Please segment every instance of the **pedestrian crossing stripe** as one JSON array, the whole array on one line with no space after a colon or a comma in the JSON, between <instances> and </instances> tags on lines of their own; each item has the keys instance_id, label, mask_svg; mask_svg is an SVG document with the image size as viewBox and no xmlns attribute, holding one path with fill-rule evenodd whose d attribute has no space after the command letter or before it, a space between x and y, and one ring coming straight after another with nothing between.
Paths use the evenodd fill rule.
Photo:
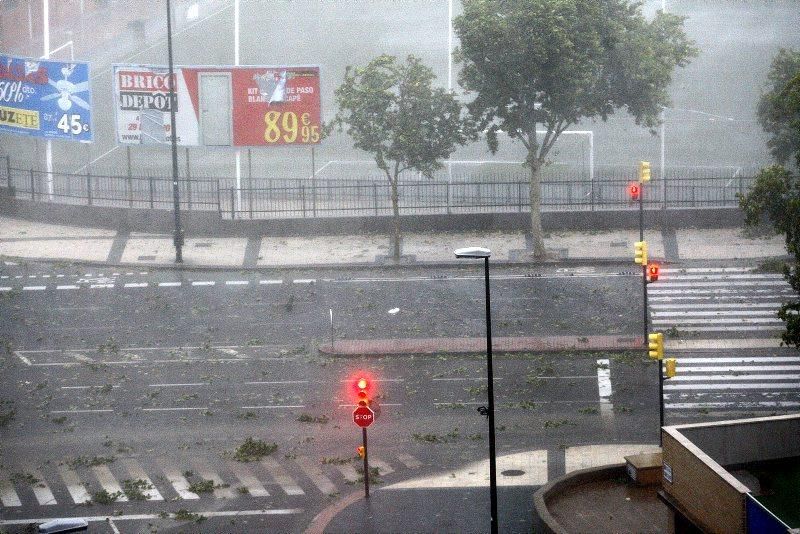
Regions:
<instances>
[{"instance_id":1,"label":"pedestrian crossing stripe","mask_svg":"<svg viewBox=\"0 0 800 534\"><path fill-rule=\"evenodd\" d=\"M346 463L324 468L318 459L301 456L283 464L268 456L258 462L244 464L230 460L222 461L221 468L230 475L229 484L205 458L192 458L182 467L164 458L154 460L153 464L157 471L155 479L162 481L161 492L157 488L140 463L134 458L121 458L118 465L108 464L79 468L63 463L55 467L57 486L62 495L68 495L71 502L77 504L91 503L94 492L101 490L116 496L116 501L123 502L132 500L125 492L130 482L136 482L136 488L148 501L162 501L165 484L173 495L182 500L198 500L206 497L192 490L191 481L196 477L214 482L213 497L217 499L233 499L244 496L257 497L274 497L267 488L271 485L279 488L288 496L302 496L307 494L298 481L307 478L315 489L326 495L340 493L328 470L341 476L345 483L356 483L360 477L355 464ZM10 472L8 466L0 471L0 505L5 508L22 507L27 494L32 493L38 505L58 505L56 497L39 469L24 465L15 472ZM393 473L396 469L388 462L376 457L369 462L383 477ZM422 466L421 462L410 454L398 455L398 463L412 469ZM302 476L297 479L286 470L293 465Z\"/></svg>"}]
</instances>

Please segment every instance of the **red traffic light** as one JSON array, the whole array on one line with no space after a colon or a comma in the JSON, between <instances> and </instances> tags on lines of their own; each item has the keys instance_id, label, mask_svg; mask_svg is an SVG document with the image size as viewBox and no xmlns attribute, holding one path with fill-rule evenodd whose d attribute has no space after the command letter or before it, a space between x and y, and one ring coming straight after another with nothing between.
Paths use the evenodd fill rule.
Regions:
<instances>
[{"instance_id":1,"label":"red traffic light","mask_svg":"<svg viewBox=\"0 0 800 534\"><path fill-rule=\"evenodd\" d=\"M647 265L647 276L648 282L653 282L657 281L659 277L660 267L657 263L651 263Z\"/></svg>"},{"instance_id":2,"label":"red traffic light","mask_svg":"<svg viewBox=\"0 0 800 534\"><path fill-rule=\"evenodd\" d=\"M628 193L632 201L633 200L640 200L641 189L640 185L636 183L631 183L628 187Z\"/></svg>"},{"instance_id":3,"label":"red traffic light","mask_svg":"<svg viewBox=\"0 0 800 534\"><path fill-rule=\"evenodd\" d=\"M346 379L348 392L347 396L355 402L356 404L366 406L370 405L375 395L375 381L371 373L361 370L357 370Z\"/></svg>"}]
</instances>

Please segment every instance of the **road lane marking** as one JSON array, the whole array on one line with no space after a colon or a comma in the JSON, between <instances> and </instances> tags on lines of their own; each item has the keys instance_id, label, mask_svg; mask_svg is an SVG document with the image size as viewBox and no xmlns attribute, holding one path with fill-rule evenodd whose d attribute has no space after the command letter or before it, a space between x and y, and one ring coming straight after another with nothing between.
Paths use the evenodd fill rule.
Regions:
<instances>
[{"instance_id":1,"label":"road lane marking","mask_svg":"<svg viewBox=\"0 0 800 534\"><path fill-rule=\"evenodd\" d=\"M3 507L17 507L21 506L21 501L13 486L4 473L0 471L0 503L2 503Z\"/></svg>"},{"instance_id":2,"label":"road lane marking","mask_svg":"<svg viewBox=\"0 0 800 534\"><path fill-rule=\"evenodd\" d=\"M172 407L170 408L143 408L140 410L149 412L170 411L191 411L204 410L208 410L208 407Z\"/></svg>"},{"instance_id":3,"label":"road lane marking","mask_svg":"<svg viewBox=\"0 0 800 534\"><path fill-rule=\"evenodd\" d=\"M46 290L46 286L26 286L22 287L23 291L41 291Z\"/></svg>"},{"instance_id":4,"label":"road lane marking","mask_svg":"<svg viewBox=\"0 0 800 534\"><path fill-rule=\"evenodd\" d=\"M194 281L190 284L193 286L213 286L217 283L214 281Z\"/></svg>"},{"instance_id":5,"label":"road lane marking","mask_svg":"<svg viewBox=\"0 0 800 534\"><path fill-rule=\"evenodd\" d=\"M198 458L194 458L191 463L196 469L198 474L202 479L213 481L214 485L213 493L215 498L224 499L232 499L236 497L233 491L221 478L205 461Z\"/></svg>"},{"instance_id":6,"label":"road lane marking","mask_svg":"<svg viewBox=\"0 0 800 534\"><path fill-rule=\"evenodd\" d=\"M30 486L39 505L55 505L57 502L49 486L42 475L40 471L30 468L25 469L25 472L30 474L36 482L32 483Z\"/></svg>"},{"instance_id":7,"label":"road lane marking","mask_svg":"<svg viewBox=\"0 0 800 534\"><path fill-rule=\"evenodd\" d=\"M75 285L59 285L55 288L58 290L74 290L79 289L79 286Z\"/></svg>"},{"instance_id":8,"label":"road lane marking","mask_svg":"<svg viewBox=\"0 0 800 534\"><path fill-rule=\"evenodd\" d=\"M769 380L773 379L792 380L800 380L800 374L771 374L767 375L761 374L759 375L708 375L686 376L676 376L669 379L669 383L681 382L702 381L706 380L711 381L734 381L757 380ZM678 373L682 370L679 366Z\"/></svg>"},{"instance_id":9,"label":"road lane marking","mask_svg":"<svg viewBox=\"0 0 800 534\"><path fill-rule=\"evenodd\" d=\"M91 501L91 497L89 493L74 470L66 465L58 465L58 470L75 504L83 504Z\"/></svg>"},{"instance_id":10,"label":"road lane marking","mask_svg":"<svg viewBox=\"0 0 800 534\"><path fill-rule=\"evenodd\" d=\"M149 283L127 283L122 287L127 288L139 288L148 287Z\"/></svg>"},{"instance_id":11,"label":"road lane marking","mask_svg":"<svg viewBox=\"0 0 800 534\"><path fill-rule=\"evenodd\" d=\"M92 284L91 286L90 284L90 289L105 288L114 288L115 286L115 284Z\"/></svg>"},{"instance_id":12,"label":"road lane marking","mask_svg":"<svg viewBox=\"0 0 800 534\"><path fill-rule=\"evenodd\" d=\"M744 357L678 357L677 360L683 364L706 363L765 363L770 362L789 363L800 362L800 357L782 356L770 356L766 357L750 356Z\"/></svg>"},{"instance_id":13,"label":"road lane marking","mask_svg":"<svg viewBox=\"0 0 800 534\"><path fill-rule=\"evenodd\" d=\"M290 409L305 408L305 405L261 405L257 406L243 406L240 408L244 410L267 409Z\"/></svg>"},{"instance_id":14,"label":"road lane marking","mask_svg":"<svg viewBox=\"0 0 800 534\"><path fill-rule=\"evenodd\" d=\"M735 402L701 402L693 403L689 402L683 403L665 403L664 407L667 409L686 409L690 410L707 409L734 408L741 410L746 409L767 408L771 409L778 408L790 408L795 409L800 407L800 402L792 401L740 401Z\"/></svg>"},{"instance_id":15,"label":"road lane marking","mask_svg":"<svg viewBox=\"0 0 800 534\"><path fill-rule=\"evenodd\" d=\"M92 466L92 470L99 483L108 494L117 494L116 502L127 502L128 498L115 478L107 465L98 465L96 466Z\"/></svg>"},{"instance_id":16,"label":"road lane marking","mask_svg":"<svg viewBox=\"0 0 800 534\"><path fill-rule=\"evenodd\" d=\"M10 291L13 289L10 287L0 287L0 291Z\"/></svg>"},{"instance_id":17,"label":"road lane marking","mask_svg":"<svg viewBox=\"0 0 800 534\"><path fill-rule=\"evenodd\" d=\"M273 479L282 489L287 495L304 495L305 493L273 458L266 457L260 461L261 465L267 470Z\"/></svg>"},{"instance_id":18,"label":"road lane marking","mask_svg":"<svg viewBox=\"0 0 800 534\"><path fill-rule=\"evenodd\" d=\"M210 384L204 382L202 383L165 383L149 384L148 387L185 387L202 386L206 386Z\"/></svg>"},{"instance_id":19,"label":"road lane marking","mask_svg":"<svg viewBox=\"0 0 800 534\"><path fill-rule=\"evenodd\" d=\"M380 475L386 475L391 474L395 470L385 462L379 459L370 458L369 462L371 467L377 467Z\"/></svg>"},{"instance_id":20,"label":"road lane marking","mask_svg":"<svg viewBox=\"0 0 800 534\"><path fill-rule=\"evenodd\" d=\"M759 371L800 371L800 365L796 366L790 365L758 366L738 366L734 365L730 366L697 366L693 367L684 365L680 363L680 359L678 359L679 365L679 372L685 373L710 372L736 372Z\"/></svg>"},{"instance_id":21,"label":"road lane marking","mask_svg":"<svg viewBox=\"0 0 800 534\"><path fill-rule=\"evenodd\" d=\"M293 284L314 284L316 281L316 279L295 279L294 281L293 279Z\"/></svg>"},{"instance_id":22,"label":"road lane marking","mask_svg":"<svg viewBox=\"0 0 800 534\"><path fill-rule=\"evenodd\" d=\"M204 511L201 512L204 517L235 517L277 515L292 515L304 513L304 509L295 508L293 509L270 509L248 510ZM8 520L0 520L0 525L7 526L22 525L26 525L34 523L43 523L64 518L63 517L54 517L32 518ZM126 515L114 515L113 520L117 522L126 521L141 521L163 519L164 516L160 514L128 514ZM90 522L109 522L109 515L102 516L80 516L80 518Z\"/></svg>"},{"instance_id":23,"label":"road lane marking","mask_svg":"<svg viewBox=\"0 0 800 534\"><path fill-rule=\"evenodd\" d=\"M736 324L740 323L745 324L770 323L782 323L783 321L777 317L773 318L755 318L743 317L736 319L715 318L709 319L704 319L682 318L678 320L658 319L654 319L651 321L653 325L662 324L660 325L669 324L685 325L689 328L692 328L688 325L697 324Z\"/></svg>"},{"instance_id":24,"label":"road lane marking","mask_svg":"<svg viewBox=\"0 0 800 534\"><path fill-rule=\"evenodd\" d=\"M312 460L307 457L301 456L297 456L294 461L315 485L324 495L329 496L338 493L336 486L324 475L316 459Z\"/></svg>"},{"instance_id":25,"label":"road lane marking","mask_svg":"<svg viewBox=\"0 0 800 534\"><path fill-rule=\"evenodd\" d=\"M113 412L113 409L77 409L75 410L51 410L50 413L55 414L68 414L89 413L106 413Z\"/></svg>"},{"instance_id":26,"label":"road lane marking","mask_svg":"<svg viewBox=\"0 0 800 534\"><path fill-rule=\"evenodd\" d=\"M612 394L612 388L610 376L610 359L597 359L597 376L599 397L602 399L608 399Z\"/></svg>"},{"instance_id":27,"label":"road lane marking","mask_svg":"<svg viewBox=\"0 0 800 534\"><path fill-rule=\"evenodd\" d=\"M286 380L284 381L265 381L245 382L244 385L274 385L295 384L305 384L309 382L308 380Z\"/></svg>"},{"instance_id":28,"label":"road lane marking","mask_svg":"<svg viewBox=\"0 0 800 534\"><path fill-rule=\"evenodd\" d=\"M249 468L237 462L227 462L227 466L239 480L244 487L248 490L248 494L255 497L265 497L270 495L269 493L263 485L252 473Z\"/></svg>"},{"instance_id":29,"label":"road lane marking","mask_svg":"<svg viewBox=\"0 0 800 534\"><path fill-rule=\"evenodd\" d=\"M355 468L352 464L337 464L337 468L348 483L353 484L357 483L359 479L359 476Z\"/></svg>"},{"instance_id":30,"label":"road lane marking","mask_svg":"<svg viewBox=\"0 0 800 534\"><path fill-rule=\"evenodd\" d=\"M682 303L662 304L649 304L650 308L661 310L662 309L678 309L682 308L701 309L740 309L744 307L747 308L777 308L781 306L782 302L770 302L760 303L744 301L740 303L726 303L704 304L686 304Z\"/></svg>"},{"instance_id":31,"label":"road lane marking","mask_svg":"<svg viewBox=\"0 0 800 534\"><path fill-rule=\"evenodd\" d=\"M180 282L160 282L159 284L158 282L158 287L178 287L182 285L182 283Z\"/></svg>"},{"instance_id":32,"label":"road lane marking","mask_svg":"<svg viewBox=\"0 0 800 534\"><path fill-rule=\"evenodd\" d=\"M147 500L160 501L164 500L162 496L139 463L135 459L127 458L122 460L122 462L133 481L142 481L145 483L145 487L141 491L146 496Z\"/></svg>"},{"instance_id":33,"label":"road lane marking","mask_svg":"<svg viewBox=\"0 0 800 534\"><path fill-rule=\"evenodd\" d=\"M164 461L159 462L163 472L174 489L183 500L195 500L199 499L199 495L193 492L189 491L190 482L174 467L169 465L165 465Z\"/></svg>"},{"instance_id":34,"label":"road lane marking","mask_svg":"<svg viewBox=\"0 0 800 534\"><path fill-rule=\"evenodd\" d=\"M665 384L663 388L665 391L688 390L696 390L700 389L707 390L749 390L768 389L772 390L783 389L800 389L800 383L756 383L752 384L674 384L676 385Z\"/></svg>"},{"instance_id":35,"label":"road lane marking","mask_svg":"<svg viewBox=\"0 0 800 534\"><path fill-rule=\"evenodd\" d=\"M249 285L249 281L235 280L230 280L225 282L225 285Z\"/></svg>"},{"instance_id":36,"label":"road lane marking","mask_svg":"<svg viewBox=\"0 0 800 534\"><path fill-rule=\"evenodd\" d=\"M266 280L260 280L259 283L261 285L275 285L282 284L284 280L274 279L270 279Z\"/></svg>"},{"instance_id":37,"label":"road lane marking","mask_svg":"<svg viewBox=\"0 0 800 534\"><path fill-rule=\"evenodd\" d=\"M398 454L397 457L399 461L409 468L414 469L421 467L422 463L414 457L408 454Z\"/></svg>"},{"instance_id":38,"label":"road lane marking","mask_svg":"<svg viewBox=\"0 0 800 534\"><path fill-rule=\"evenodd\" d=\"M777 316L777 309L767 309L765 310L754 310L718 311L694 311L690 310L684 311L656 311L652 312L652 317L725 317L748 316Z\"/></svg>"}]
</instances>

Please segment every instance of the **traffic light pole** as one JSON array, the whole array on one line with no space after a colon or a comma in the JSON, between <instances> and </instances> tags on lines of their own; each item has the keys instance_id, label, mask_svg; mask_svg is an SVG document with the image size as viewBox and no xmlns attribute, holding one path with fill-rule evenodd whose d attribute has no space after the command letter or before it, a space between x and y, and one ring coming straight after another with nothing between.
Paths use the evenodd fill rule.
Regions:
<instances>
[{"instance_id":1,"label":"traffic light pole","mask_svg":"<svg viewBox=\"0 0 800 534\"><path fill-rule=\"evenodd\" d=\"M363 426L362 431L362 444L364 452L363 461L364 477L364 484L365 498L369 499L369 469L368 458L367 435L367 428Z\"/></svg>"},{"instance_id":2,"label":"traffic light pole","mask_svg":"<svg viewBox=\"0 0 800 534\"><path fill-rule=\"evenodd\" d=\"M642 265L643 297L643 339L646 352L648 349L648 287L647 274L648 266L646 260ZM659 445L662 445L662 440L660 428L664 426L664 413L663 390L664 377L662 367L662 360L658 358L657 363L659 390ZM643 204L644 188L642 184L639 196L639 219L640 241L644 241L644 215Z\"/></svg>"},{"instance_id":3,"label":"traffic light pole","mask_svg":"<svg viewBox=\"0 0 800 534\"><path fill-rule=\"evenodd\" d=\"M492 534L497 534L498 530L497 495L495 434L494 405L492 355L491 321L490 302L489 257L485 257L485 296L486 316L487 338L487 354L488 402L489 444L490 489L491 530Z\"/></svg>"}]
</instances>

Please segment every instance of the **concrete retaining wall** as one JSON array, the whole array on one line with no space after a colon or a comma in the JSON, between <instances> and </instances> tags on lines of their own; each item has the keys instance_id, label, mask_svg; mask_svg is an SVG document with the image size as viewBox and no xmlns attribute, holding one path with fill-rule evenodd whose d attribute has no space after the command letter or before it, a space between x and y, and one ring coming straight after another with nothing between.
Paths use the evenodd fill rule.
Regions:
<instances>
[{"instance_id":1,"label":"concrete retaining wall","mask_svg":"<svg viewBox=\"0 0 800 534\"><path fill-rule=\"evenodd\" d=\"M225 236L272 235L277 236L308 235L389 234L392 229L392 220L389 216L244 220L223 219L217 211L183 211L180 216L186 235ZM0 187L0 214L47 223L97 227L149 233L170 233L174 231L174 216L171 210L117 208L37 202L14 198L13 191ZM480 231L523 230L530 226L529 213L401 215L401 227L404 232ZM744 223L741 211L734 208L715 208L711 209L685 209L653 210L645 212L645 226L650 227L689 227L718 228L740 226ZM603 230L638 227L638 212L634 210L611 211L544 212L542 217L545 230Z\"/></svg>"}]
</instances>

